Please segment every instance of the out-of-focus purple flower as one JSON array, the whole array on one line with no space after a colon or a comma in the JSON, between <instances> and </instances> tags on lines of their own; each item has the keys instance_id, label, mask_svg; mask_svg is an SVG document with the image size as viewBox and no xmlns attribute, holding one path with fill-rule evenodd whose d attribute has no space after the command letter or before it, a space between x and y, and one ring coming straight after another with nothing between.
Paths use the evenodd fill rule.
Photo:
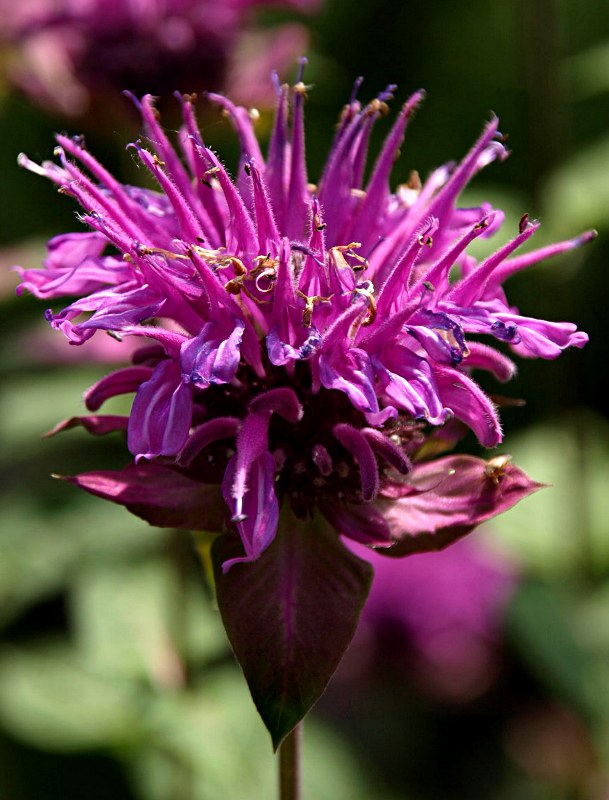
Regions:
<instances>
[{"instance_id":1,"label":"out-of-focus purple flower","mask_svg":"<svg viewBox=\"0 0 609 800\"><path fill-rule=\"evenodd\" d=\"M274 101L266 80L257 85L253 80L263 72L265 78L269 74L267 53L273 53L273 65L280 71L287 70L297 55L308 48L308 33L305 26L293 20L266 30L255 23L260 10L271 7L281 7L308 14L319 6L318 0L137 0L26 0L17 4L0 0L0 12L3 22L0 40L15 50L12 68L13 79L37 102L55 111L71 115L83 114L93 99L104 100L126 88L138 94L146 90L165 95L179 86L192 92L202 87L228 89L241 103L267 106Z\"/></svg>"},{"instance_id":2,"label":"out-of-focus purple flower","mask_svg":"<svg viewBox=\"0 0 609 800\"><path fill-rule=\"evenodd\" d=\"M81 138L58 137L57 163L35 164L22 155L22 165L50 179L83 207L80 219L90 230L53 238L44 270L21 269L22 288L46 300L72 294L77 299L59 312L47 311L48 322L78 346L99 331L147 340L130 367L108 375L86 394L87 407L95 413L109 396L137 393L126 427L135 465L120 473L94 472L71 479L90 492L123 504L159 525L159 500L184 527L218 530L214 503L202 504L196 525L188 492L215 492L243 543L243 555L224 564L256 560L274 538L283 504L303 519L320 511L341 535L396 555L441 548L539 487L505 457L448 456L426 463L424 454L447 444L457 421L472 429L484 447L495 447L502 439L497 409L471 377L472 369L484 369L505 381L516 369L506 354L479 340L480 334L528 357L554 358L567 346L583 347L588 338L569 323L553 323L524 316L507 302L502 286L507 277L547 256L579 246L590 234L522 255L513 254L539 227L523 216L517 236L479 264L466 250L471 241L495 232L503 216L487 204L471 209L455 205L462 188L484 165L506 154L493 117L461 164L438 168L422 184L417 175L392 194L388 179L407 124L423 93L417 92L403 106L365 182L367 144L375 121L386 113L393 86L363 107L356 98L359 81L343 113L319 184L310 185L306 171L303 110L306 91L301 72L294 88L277 84L278 108L267 157L262 156L249 113L220 95L209 95L232 119L241 143L241 157L234 181L198 131L190 97L181 97L184 122L178 137L183 161L161 129L150 95L140 102L146 137L130 146L159 189L153 190L119 184L86 149ZM93 432L111 428L95 417Z\"/></svg>"},{"instance_id":3,"label":"out-of-focus purple flower","mask_svg":"<svg viewBox=\"0 0 609 800\"><path fill-rule=\"evenodd\" d=\"M366 661L377 658L389 661L424 690L439 698L454 701L470 700L487 690L496 677L500 662L503 614L517 583L517 570L515 565L486 548L477 540L466 539L440 553L430 553L402 561L388 559L355 546L355 551L374 565L375 580L361 618L359 634L354 643L351 659L347 659L345 670L354 669L353 659L360 652Z\"/></svg>"}]
</instances>

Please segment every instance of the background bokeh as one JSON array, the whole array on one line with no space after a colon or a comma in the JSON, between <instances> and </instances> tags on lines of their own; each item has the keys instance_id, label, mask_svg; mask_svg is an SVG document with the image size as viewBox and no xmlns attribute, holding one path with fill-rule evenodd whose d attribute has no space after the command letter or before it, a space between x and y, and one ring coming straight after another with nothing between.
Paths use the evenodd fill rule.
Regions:
<instances>
[{"instance_id":1,"label":"background bokeh","mask_svg":"<svg viewBox=\"0 0 609 800\"><path fill-rule=\"evenodd\" d=\"M461 157L494 110L513 153L507 162L490 166L477 179L467 195L473 203L483 198L506 210L505 237L515 232L524 211L543 222L536 244L577 235L592 226L600 232L594 243L513 278L510 299L533 316L574 321L591 335L584 351L566 352L557 362L521 362L519 376L501 393L527 401L503 408L507 452L536 479L552 485L471 537L471 553L415 556L388 598L383 622L366 621L328 691L307 722L305 800L607 800L609 798L609 426L606 422L607 298L609 297L609 7L597 0L501 0L388 4L376 0L327 0L312 16L292 9L264 10L258 25L272 27L296 20L309 28L307 131L311 175L323 164L340 107L348 99L355 76L365 75L361 96L366 100L389 83L398 83L395 105L422 86L429 94L410 128L395 173L395 182L406 180L412 168L424 175L444 161ZM124 444L114 436L99 440L73 429L58 438L40 439L60 419L83 411L80 398L108 366L102 362L122 358L119 345L110 341L84 358L58 335L48 335L41 303L27 296L16 300L13 263L34 266L42 259L46 237L75 227L73 203L39 178L16 167L16 154L24 150L34 161L52 157L54 131L86 132L88 148L128 182L138 179L124 145L139 134L137 118L126 99L105 113L99 106L78 118L60 118L40 109L9 83L8 68L0 73L0 799L214 800L221 797L252 800L274 797L275 762L202 580L193 547L186 535L158 530L49 476L124 464ZM225 122L213 110L200 107L208 142L226 154L229 165L237 149ZM500 598L485 589L471 559L492 561L483 583L503 587ZM0 54L0 69L17 57L9 41ZM197 91L206 88L203 78L175 89ZM424 559L427 579L416 578L416 559ZM169 127L175 124L171 103L162 106ZM268 130L269 112L261 108L260 132ZM382 122L372 148L387 129Z\"/></svg>"}]
</instances>

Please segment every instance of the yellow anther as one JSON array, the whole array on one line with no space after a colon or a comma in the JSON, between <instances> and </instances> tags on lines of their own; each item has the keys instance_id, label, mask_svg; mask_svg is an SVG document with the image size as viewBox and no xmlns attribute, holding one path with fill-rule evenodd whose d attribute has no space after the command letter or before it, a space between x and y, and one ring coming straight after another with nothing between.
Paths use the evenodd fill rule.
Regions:
<instances>
[{"instance_id":1,"label":"yellow anther","mask_svg":"<svg viewBox=\"0 0 609 800\"><path fill-rule=\"evenodd\" d=\"M387 103L376 98L366 106L365 112L367 116L371 116L378 113L382 116L386 116L389 112L389 107Z\"/></svg>"},{"instance_id":2,"label":"yellow anther","mask_svg":"<svg viewBox=\"0 0 609 800\"><path fill-rule=\"evenodd\" d=\"M205 185L211 188L212 186L211 180L216 174L220 172L220 166L215 166L207 170L206 170L200 180Z\"/></svg>"},{"instance_id":3,"label":"yellow anther","mask_svg":"<svg viewBox=\"0 0 609 800\"><path fill-rule=\"evenodd\" d=\"M208 263L213 266L220 262L226 256L221 255L226 248L211 249L205 248L199 245L191 245L190 250Z\"/></svg>"},{"instance_id":4,"label":"yellow anther","mask_svg":"<svg viewBox=\"0 0 609 800\"><path fill-rule=\"evenodd\" d=\"M511 455L500 455L492 458L486 462L485 470L484 471L485 477L489 478L496 486L505 473L505 469L511 461Z\"/></svg>"},{"instance_id":5,"label":"yellow anther","mask_svg":"<svg viewBox=\"0 0 609 800\"><path fill-rule=\"evenodd\" d=\"M313 229L319 232L324 230L327 226L325 222L324 223L318 213L313 214Z\"/></svg>"},{"instance_id":6,"label":"yellow anther","mask_svg":"<svg viewBox=\"0 0 609 800\"><path fill-rule=\"evenodd\" d=\"M370 325L376 317L377 312L376 301L374 295L375 289L373 284L369 279L360 286L355 288L354 292L366 298L368 305L368 315L365 320L361 323L364 327Z\"/></svg>"},{"instance_id":7,"label":"yellow anther","mask_svg":"<svg viewBox=\"0 0 609 800\"><path fill-rule=\"evenodd\" d=\"M368 260L352 251L362 246L361 243L353 242L347 245L330 247L329 256L333 261L337 269L343 269L347 268L356 271L361 271L367 269L368 265ZM347 261L346 256L348 256L358 263L353 265Z\"/></svg>"},{"instance_id":8,"label":"yellow anther","mask_svg":"<svg viewBox=\"0 0 609 800\"><path fill-rule=\"evenodd\" d=\"M298 289L296 295L305 301L305 307L303 311L303 315L302 319L304 327L311 327L312 315L315 305L319 302L330 302L333 296L325 297L317 295L312 296L308 296Z\"/></svg>"},{"instance_id":9,"label":"yellow anther","mask_svg":"<svg viewBox=\"0 0 609 800\"><path fill-rule=\"evenodd\" d=\"M300 81L294 85L293 88L294 93L301 95L306 99L307 95L307 91L311 88L311 85L306 85L301 81Z\"/></svg>"}]
</instances>

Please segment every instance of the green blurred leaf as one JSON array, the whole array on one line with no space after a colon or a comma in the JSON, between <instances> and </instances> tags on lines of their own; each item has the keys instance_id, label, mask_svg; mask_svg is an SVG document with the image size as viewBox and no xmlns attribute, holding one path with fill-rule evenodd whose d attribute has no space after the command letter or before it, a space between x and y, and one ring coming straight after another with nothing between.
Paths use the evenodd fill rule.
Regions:
<instances>
[{"instance_id":1,"label":"green blurred leaf","mask_svg":"<svg viewBox=\"0 0 609 800\"><path fill-rule=\"evenodd\" d=\"M514 461L535 479L548 484L548 488L528 498L525 502L493 520L490 541L497 540L506 545L524 565L546 579L569 576L577 578L601 575L609 569L609 495L606 490L609 479L609 427L606 421L588 413L574 414L567 419L531 428L524 434L509 438L508 445Z\"/></svg>"},{"instance_id":2,"label":"green blurred leaf","mask_svg":"<svg viewBox=\"0 0 609 800\"><path fill-rule=\"evenodd\" d=\"M609 137L606 136L581 149L557 168L548 179L542 191L545 200L544 217L552 224L552 230L564 233L564 231L576 232L594 227L605 230L607 226L607 209L609 205Z\"/></svg>"},{"instance_id":3,"label":"green blurred leaf","mask_svg":"<svg viewBox=\"0 0 609 800\"><path fill-rule=\"evenodd\" d=\"M147 680L159 689L179 688L185 682L186 658L202 663L215 659L227 651L228 646L218 613L213 611L209 601L204 595L202 586L189 577L179 575L175 565L163 553L154 558L96 565L81 570L76 579L71 599L75 632L80 646L88 662L104 675Z\"/></svg>"},{"instance_id":4,"label":"green blurred leaf","mask_svg":"<svg viewBox=\"0 0 609 800\"><path fill-rule=\"evenodd\" d=\"M145 800L163 800L172 795L200 800L216 800L221 797L252 800L267 800L277 795L277 761L268 748L268 743L240 672L231 665L210 674L189 691L178 694L166 694L155 703L148 718L150 733L150 748L140 752L133 765L135 779ZM303 796L309 800L364 800L372 796L367 780L352 755L338 739L314 720L308 720L305 729L303 776Z\"/></svg>"},{"instance_id":5,"label":"green blurred leaf","mask_svg":"<svg viewBox=\"0 0 609 800\"><path fill-rule=\"evenodd\" d=\"M14 734L38 747L52 751L70 751L122 745L132 740L138 729L140 711L138 697L138 687L98 672L68 646L59 644L43 644L26 649L4 649L0 664L0 719L3 725Z\"/></svg>"},{"instance_id":6,"label":"green blurred leaf","mask_svg":"<svg viewBox=\"0 0 609 800\"><path fill-rule=\"evenodd\" d=\"M551 586L525 581L520 585L511 602L506 615L506 627L508 635L523 659L542 684L559 699L564 701L589 718L597 716L596 692L590 681L590 663L586 653L579 645L568 622L567 609L573 606L567 604Z\"/></svg>"},{"instance_id":7,"label":"green blurred leaf","mask_svg":"<svg viewBox=\"0 0 609 800\"><path fill-rule=\"evenodd\" d=\"M122 509L83 495L65 508L50 511L37 505L27 492L16 490L4 496L0 509L0 624L8 622L29 605L66 587L72 577L86 564L157 549L167 534L138 520Z\"/></svg>"}]
</instances>

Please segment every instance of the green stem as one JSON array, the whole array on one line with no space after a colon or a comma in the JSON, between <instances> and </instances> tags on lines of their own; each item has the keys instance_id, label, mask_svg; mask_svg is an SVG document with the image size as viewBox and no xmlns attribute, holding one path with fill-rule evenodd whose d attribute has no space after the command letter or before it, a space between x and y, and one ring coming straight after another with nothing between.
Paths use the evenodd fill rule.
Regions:
<instances>
[{"instance_id":1,"label":"green stem","mask_svg":"<svg viewBox=\"0 0 609 800\"><path fill-rule=\"evenodd\" d=\"M281 744L279 750L279 800L301 800L301 787L300 774L301 758L302 724L298 724L286 737Z\"/></svg>"}]
</instances>

